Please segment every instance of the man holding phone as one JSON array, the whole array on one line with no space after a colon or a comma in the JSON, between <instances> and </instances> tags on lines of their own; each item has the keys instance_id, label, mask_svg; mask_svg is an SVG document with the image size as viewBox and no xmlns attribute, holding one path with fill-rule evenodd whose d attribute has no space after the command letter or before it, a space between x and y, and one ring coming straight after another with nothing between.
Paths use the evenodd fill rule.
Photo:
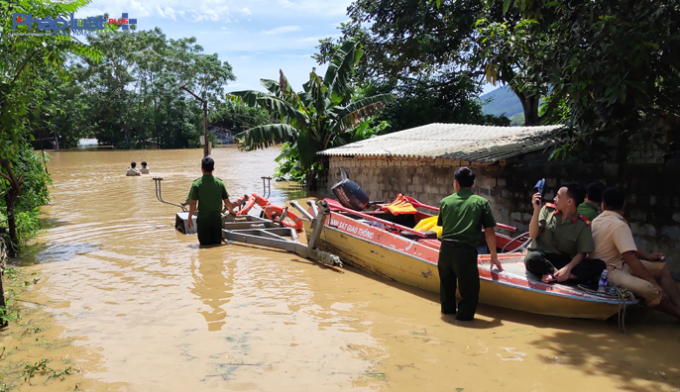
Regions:
<instances>
[{"instance_id":1,"label":"man holding phone","mask_svg":"<svg viewBox=\"0 0 680 392\"><path fill-rule=\"evenodd\" d=\"M571 279L587 284L598 278L605 266L601 260L593 259L586 259L586 254L593 251L595 247L593 241L590 221L586 218L577 213L577 206L583 202L585 192L580 184L572 182L565 184L560 187L554 200L554 204L547 203L541 208L542 195L540 191L533 195L532 200L534 211L529 227L529 234L532 240L528 247L528 252L525 258L525 265L527 270L540 276L543 283L562 282Z\"/></svg>"}]
</instances>

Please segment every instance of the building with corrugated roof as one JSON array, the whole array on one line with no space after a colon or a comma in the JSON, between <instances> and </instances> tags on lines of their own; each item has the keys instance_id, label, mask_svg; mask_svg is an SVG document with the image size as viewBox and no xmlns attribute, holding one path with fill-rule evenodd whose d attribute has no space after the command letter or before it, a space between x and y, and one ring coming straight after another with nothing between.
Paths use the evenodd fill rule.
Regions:
<instances>
[{"instance_id":1,"label":"building with corrugated roof","mask_svg":"<svg viewBox=\"0 0 680 392\"><path fill-rule=\"evenodd\" d=\"M499 163L503 165L507 159L542 150L552 144L548 137L552 132L563 127L558 125L526 127L508 127L479 125L435 123L368 139L343 146L324 150L319 154L333 157L394 158L465 161L469 164L486 164Z\"/></svg>"},{"instance_id":2,"label":"building with corrugated roof","mask_svg":"<svg viewBox=\"0 0 680 392\"><path fill-rule=\"evenodd\" d=\"M503 196L503 187L508 181L502 178L502 168L510 163L525 162L547 162L546 147L553 145L549 136L562 126L512 127L436 123L368 139L343 146L325 150L319 153L329 158L328 188L341 179L340 170L344 167L349 173L350 178L356 182L368 193L372 200L390 200L400 193L414 197L427 204L438 205L441 198L453 192L453 177L456 170L463 165L476 170L477 178L474 191L489 198L499 214L510 216L498 199Z\"/></svg>"}]
</instances>

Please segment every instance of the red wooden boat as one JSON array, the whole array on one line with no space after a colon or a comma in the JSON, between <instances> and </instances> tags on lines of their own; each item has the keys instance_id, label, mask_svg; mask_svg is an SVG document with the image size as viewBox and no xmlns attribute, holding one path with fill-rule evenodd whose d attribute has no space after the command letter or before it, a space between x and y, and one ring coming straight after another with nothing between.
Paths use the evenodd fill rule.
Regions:
<instances>
[{"instance_id":1,"label":"red wooden boat","mask_svg":"<svg viewBox=\"0 0 680 392\"><path fill-rule=\"evenodd\" d=\"M421 220L433 217L422 210L437 212L438 208L423 204L412 198L407 198L413 206L420 209L416 214L396 215L381 209L382 205L374 205L366 211L358 212L344 207L335 200L326 199L332 211L326 219L322 235L318 245L321 249L338 255L344 262L408 285L438 293L440 284L437 266L440 243L432 233L424 233L413 229ZM492 270L489 262L490 256L481 252L478 261L481 284L480 303L539 314L573 318L606 319L616 314L623 306L636 303L635 298L619 298L588 292L578 287L564 284L546 284L524 268L524 253L518 252L529 239L528 233L513 236L497 232L497 247L503 252L498 255L505 271ZM497 229L510 233L515 232L515 228L499 223ZM310 221L305 221L304 225L307 236L311 234Z\"/></svg>"}]
</instances>

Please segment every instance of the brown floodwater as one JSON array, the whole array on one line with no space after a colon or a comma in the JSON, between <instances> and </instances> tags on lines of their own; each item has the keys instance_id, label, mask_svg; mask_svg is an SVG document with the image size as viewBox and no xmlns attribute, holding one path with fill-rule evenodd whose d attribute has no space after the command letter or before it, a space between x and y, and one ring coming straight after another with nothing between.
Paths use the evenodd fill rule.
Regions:
<instances>
[{"instance_id":1,"label":"brown floodwater","mask_svg":"<svg viewBox=\"0 0 680 392\"><path fill-rule=\"evenodd\" d=\"M81 372L59 379L46 380L45 374L19 385L21 390L176 391L230 390L237 391L413 391L423 387L433 391L680 391L680 325L664 315L631 310L624 335L614 322L559 319L480 305L475 322L460 326L441 318L437 296L348 268L341 274L290 254L241 245L227 245L199 250L196 235L182 235L174 230L174 215L179 209L156 201L152 176L163 176L163 198L176 203L185 200L191 181L200 175L201 150L54 152L48 166L54 182L51 204L42 208L45 230L21 262L28 273L35 273L39 283L29 286L23 298L41 305L27 303L23 324L4 331L2 343L8 350L0 360L1 365L16 367L48 357L52 368L59 371L69 366ZM224 180L232 197L262 189L261 176L274 174L276 149L245 153L232 149L215 149L216 175ZM272 182L272 200L281 201L306 197L296 186ZM152 175L125 177L125 170L131 160L148 162Z\"/></svg>"}]
</instances>

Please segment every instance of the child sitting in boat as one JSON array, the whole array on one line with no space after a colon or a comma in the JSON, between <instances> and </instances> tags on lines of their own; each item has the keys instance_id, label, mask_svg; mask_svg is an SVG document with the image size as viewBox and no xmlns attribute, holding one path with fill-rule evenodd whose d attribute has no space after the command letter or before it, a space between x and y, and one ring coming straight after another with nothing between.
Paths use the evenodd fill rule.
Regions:
<instances>
[{"instance_id":1,"label":"child sitting in boat","mask_svg":"<svg viewBox=\"0 0 680 392\"><path fill-rule=\"evenodd\" d=\"M142 168L141 166L140 170L139 170L141 174L149 174L150 172L148 168L147 167L147 163L146 161L142 161L141 164Z\"/></svg>"},{"instance_id":2,"label":"child sitting in boat","mask_svg":"<svg viewBox=\"0 0 680 392\"><path fill-rule=\"evenodd\" d=\"M130 168L127 169L126 176L139 176L141 175L140 171L136 169L136 162L132 161L134 162L131 162Z\"/></svg>"},{"instance_id":3,"label":"child sitting in boat","mask_svg":"<svg viewBox=\"0 0 680 392\"><path fill-rule=\"evenodd\" d=\"M554 199L554 204L547 203L541 208L541 193L533 194L532 201L534 212L529 227L529 235L532 239L528 247L528 252L525 258L525 266L528 271L540 276L543 283L560 282L571 280L589 285L598 279L605 266L603 261L595 259L587 259L586 254L593 251L595 247L592 236L591 223L588 219L577 213L577 206L584 202L585 192L580 184L572 182L561 186Z\"/></svg>"}]
</instances>

